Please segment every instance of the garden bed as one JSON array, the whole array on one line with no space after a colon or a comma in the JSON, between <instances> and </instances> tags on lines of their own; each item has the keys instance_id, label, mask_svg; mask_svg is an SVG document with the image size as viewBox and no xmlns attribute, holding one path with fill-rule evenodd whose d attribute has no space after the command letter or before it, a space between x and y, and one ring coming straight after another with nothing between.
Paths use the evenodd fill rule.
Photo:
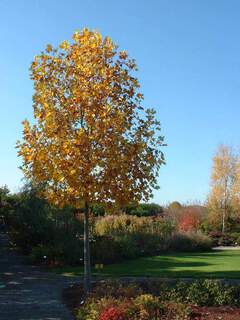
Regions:
<instances>
[{"instance_id":1,"label":"garden bed","mask_svg":"<svg viewBox=\"0 0 240 320\"><path fill-rule=\"evenodd\" d=\"M198 307L192 306L193 312L192 320L239 320L240 318L240 308L235 308L227 306L217 307Z\"/></svg>"},{"instance_id":2,"label":"garden bed","mask_svg":"<svg viewBox=\"0 0 240 320\"><path fill-rule=\"evenodd\" d=\"M177 285L167 287L159 282L149 282L136 284L130 283L103 281L94 285L91 297L85 299L82 285L74 285L64 290L63 295L64 302L72 312L77 320L83 320L87 319L96 320L102 319L113 320L130 320L128 319L149 320L156 319L163 320L204 320L240 320L240 296L239 298L240 287L224 285L219 282L210 280L196 281L191 284L178 283ZM91 315L87 314L92 307L94 309ZM129 312L133 313L129 318Z\"/></svg>"}]
</instances>

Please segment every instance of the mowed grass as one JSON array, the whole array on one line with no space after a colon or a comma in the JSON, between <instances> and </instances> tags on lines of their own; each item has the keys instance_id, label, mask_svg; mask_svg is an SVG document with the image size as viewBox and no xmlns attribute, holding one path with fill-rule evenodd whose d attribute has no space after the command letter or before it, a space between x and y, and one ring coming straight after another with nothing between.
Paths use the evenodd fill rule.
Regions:
<instances>
[{"instance_id":1,"label":"mowed grass","mask_svg":"<svg viewBox=\"0 0 240 320\"><path fill-rule=\"evenodd\" d=\"M197 253L177 253L151 257L141 258L134 260L125 261L121 263L104 266L102 272L97 272L94 267L92 271L94 275L98 275L110 277L117 277L132 276L141 277L148 276L146 277L179 278L217 278L240 279L240 251L233 251L216 251ZM83 267L64 267L53 270L67 276L78 276L83 274Z\"/></svg>"}]
</instances>

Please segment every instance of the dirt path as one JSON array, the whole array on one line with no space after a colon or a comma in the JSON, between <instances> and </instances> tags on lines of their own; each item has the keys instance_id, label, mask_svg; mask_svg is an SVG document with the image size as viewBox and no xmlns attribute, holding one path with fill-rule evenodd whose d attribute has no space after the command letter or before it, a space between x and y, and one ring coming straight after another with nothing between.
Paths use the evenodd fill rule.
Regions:
<instances>
[{"instance_id":1,"label":"dirt path","mask_svg":"<svg viewBox=\"0 0 240 320\"><path fill-rule=\"evenodd\" d=\"M8 239L6 235L0 232L0 320L71 320L73 319L69 311L62 302L62 290L72 284L79 282L80 278L67 278L62 276L44 272L41 268L34 266L27 265L24 258L16 253L10 248Z\"/></svg>"}]
</instances>

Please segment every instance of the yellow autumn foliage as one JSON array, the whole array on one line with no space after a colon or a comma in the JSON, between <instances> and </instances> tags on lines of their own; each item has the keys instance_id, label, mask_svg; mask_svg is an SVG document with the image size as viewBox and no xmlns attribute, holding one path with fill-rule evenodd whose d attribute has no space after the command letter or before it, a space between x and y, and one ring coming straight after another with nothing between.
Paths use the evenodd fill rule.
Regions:
<instances>
[{"instance_id":1,"label":"yellow autumn foliage","mask_svg":"<svg viewBox=\"0 0 240 320\"><path fill-rule=\"evenodd\" d=\"M50 201L60 206L71 204L77 207L81 205L83 200L89 203L98 202L109 204L121 204L148 199L152 194L152 189L158 187L156 178L160 167L165 161L161 149L163 145L163 138L160 134L160 123L156 120L154 109L144 109L142 105L143 96L139 89L139 82L135 76L136 64L134 60L129 58L125 51L120 51L110 38L103 38L100 33L85 29L73 34L73 42L63 41L55 50L51 45L47 45L46 50L35 58L31 66L31 78L34 83L33 105L35 122L32 126L27 120L23 122L23 138L17 145L19 154L23 161L22 170L28 179L43 186L43 194Z\"/></svg>"}]
</instances>

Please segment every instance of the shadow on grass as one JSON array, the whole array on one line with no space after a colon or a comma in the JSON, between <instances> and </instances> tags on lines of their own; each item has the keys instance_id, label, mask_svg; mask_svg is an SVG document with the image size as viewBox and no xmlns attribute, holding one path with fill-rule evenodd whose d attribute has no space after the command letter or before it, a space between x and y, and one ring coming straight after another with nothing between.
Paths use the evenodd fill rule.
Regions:
<instances>
[{"instance_id":1,"label":"shadow on grass","mask_svg":"<svg viewBox=\"0 0 240 320\"><path fill-rule=\"evenodd\" d=\"M97 272L93 267L93 274L98 276L117 277L134 276L138 277L181 278L215 278L240 279L240 252L224 251L220 252L212 251L211 252L191 253L180 253L149 257L140 258L135 260L129 260L121 263L104 266L103 272ZM55 271L68 275L83 275L83 267L65 267Z\"/></svg>"}]
</instances>

